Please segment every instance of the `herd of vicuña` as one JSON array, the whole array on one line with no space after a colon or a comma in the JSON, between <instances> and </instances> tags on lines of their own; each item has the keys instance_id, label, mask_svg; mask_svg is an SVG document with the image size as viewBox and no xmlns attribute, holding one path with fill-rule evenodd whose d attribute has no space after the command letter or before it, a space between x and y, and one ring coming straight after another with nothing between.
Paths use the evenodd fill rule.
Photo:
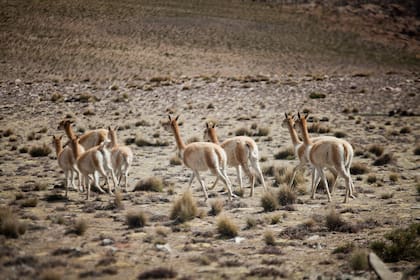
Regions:
<instances>
[{"instance_id":1,"label":"herd of vicu\u00f1a","mask_svg":"<svg viewBox=\"0 0 420 280\"><path fill-rule=\"evenodd\" d=\"M63 146L62 137L53 136L53 143L56 150L58 163L65 175L65 194L67 198L69 185L73 188L86 193L86 199L90 199L90 189L92 182L101 192L105 192L99 184L99 176L103 177L107 186L109 194L113 194L109 181L110 176L113 182L113 189L117 190L123 182L125 191L128 192L128 175L134 158L132 150L128 146L120 145L117 138L117 128L99 129L89 131L79 136L74 133L71 120L65 120L60 122L58 129L64 130L69 140ZM243 189L242 174L243 169L250 181L250 196L254 196L254 187L257 178L261 183L264 191L268 191L259 162L259 153L257 144L253 139L247 136L238 136L229 138L220 143L217 136L215 123L206 123L206 129L204 135L205 142L196 142L185 144L181 136L178 122L179 116L173 117L169 115L169 121L164 125L174 136L179 155L184 165L192 170L188 188L196 177L203 191L205 200L208 200L208 190L200 176L200 172L210 170L217 178L210 189L214 188L220 179L227 188L229 201L236 196L232 189L232 184L227 175L227 167L235 167L240 189ZM330 170L334 177L332 192L339 177L344 178L346 187L344 203L350 198L354 198L355 189L350 174L350 168L353 157L353 149L350 143L340 138L329 136L315 137L311 138L308 133L307 122L308 115L303 115L299 113L295 116L286 113L281 126L288 129L294 148L294 153L299 162L293 169L292 177L287 187L292 188L294 179L298 170L306 167L310 168L312 176L311 185L311 199L315 197L317 186L322 181L330 203L331 195L324 169ZM75 176L78 180L78 187L75 186ZM301 133L301 141L297 133Z\"/></svg>"}]
</instances>

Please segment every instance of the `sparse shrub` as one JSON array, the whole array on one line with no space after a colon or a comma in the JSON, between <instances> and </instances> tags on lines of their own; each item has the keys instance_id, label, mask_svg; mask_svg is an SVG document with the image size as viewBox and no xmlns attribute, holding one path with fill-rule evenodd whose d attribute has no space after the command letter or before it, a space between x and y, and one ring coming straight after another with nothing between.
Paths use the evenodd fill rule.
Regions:
<instances>
[{"instance_id":1,"label":"sparse shrub","mask_svg":"<svg viewBox=\"0 0 420 280\"><path fill-rule=\"evenodd\" d=\"M392 231L384 235L386 240L381 240L375 241L370 244L370 248L382 259L386 262L397 262L401 260L412 261L420 261L420 242L418 242L420 235L420 223L414 223L405 228L399 228Z\"/></svg>"},{"instance_id":2,"label":"sparse shrub","mask_svg":"<svg viewBox=\"0 0 420 280\"><path fill-rule=\"evenodd\" d=\"M20 205L22 206L20 207L36 207L38 203L38 198L36 197L31 197L33 198L29 198L22 201Z\"/></svg>"},{"instance_id":3,"label":"sparse shrub","mask_svg":"<svg viewBox=\"0 0 420 280\"><path fill-rule=\"evenodd\" d=\"M368 167L364 164L362 163L354 162L351 167L350 169L350 173L353 175L361 175L366 173L370 171L369 170Z\"/></svg>"},{"instance_id":4,"label":"sparse shrub","mask_svg":"<svg viewBox=\"0 0 420 280\"><path fill-rule=\"evenodd\" d=\"M330 128L321 124L322 123L316 122L308 126L308 131L309 133L313 133L324 134L330 132Z\"/></svg>"},{"instance_id":5,"label":"sparse shrub","mask_svg":"<svg viewBox=\"0 0 420 280\"><path fill-rule=\"evenodd\" d=\"M269 192L265 192L261 198L261 205L263 208L265 213L266 212L270 212L274 211L278 209L278 199L277 199L275 194L271 192L267 191Z\"/></svg>"},{"instance_id":6,"label":"sparse shrub","mask_svg":"<svg viewBox=\"0 0 420 280\"><path fill-rule=\"evenodd\" d=\"M144 138L140 135L138 134L135 139L134 142L137 146L141 147L146 146L154 146L155 144L151 141Z\"/></svg>"},{"instance_id":7,"label":"sparse shrub","mask_svg":"<svg viewBox=\"0 0 420 280\"><path fill-rule=\"evenodd\" d=\"M416 186L417 194L420 195L420 184L419 182Z\"/></svg>"},{"instance_id":8,"label":"sparse shrub","mask_svg":"<svg viewBox=\"0 0 420 280\"><path fill-rule=\"evenodd\" d=\"M213 216L218 216L216 215L220 214L223 209L223 201L221 200L215 200L211 202L211 209L209 213L209 214Z\"/></svg>"},{"instance_id":9,"label":"sparse shrub","mask_svg":"<svg viewBox=\"0 0 420 280\"><path fill-rule=\"evenodd\" d=\"M342 219L341 215L334 210L330 210L332 211L326 216L326 221L325 219L327 229L330 231L346 232L350 232L354 233L358 231L360 229L356 226L352 225L346 221Z\"/></svg>"},{"instance_id":10,"label":"sparse shrub","mask_svg":"<svg viewBox=\"0 0 420 280\"><path fill-rule=\"evenodd\" d=\"M10 208L2 207L0 207L0 233L8 238L17 238L21 235L23 235L26 231L26 224L21 222L11 210Z\"/></svg>"},{"instance_id":11,"label":"sparse shrub","mask_svg":"<svg viewBox=\"0 0 420 280\"><path fill-rule=\"evenodd\" d=\"M255 136L268 136L270 132L270 128L266 127L259 127L257 133L256 131Z\"/></svg>"},{"instance_id":12,"label":"sparse shrub","mask_svg":"<svg viewBox=\"0 0 420 280\"><path fill-rule=\"evenodd\" d=\"M137 279L141 280L142 279L169 279L176 278L178 274L176 271L171 268L160 267L145 271L140 274Z\"/></svg>"},{"instance_id":13,"label":"sparse shrub","mask_svg":"<svg viewBox=\"0 0 420 280\"><path fill-rule=\"evenodd\" d=\"M51 100L53 102L57 102L62 100L63 99L63 95L61 93L55 92L51 95L50 101Z\"/></svg>"},{"instance_id":14,"label":"sparse shrub","mask_svg":"<svg viewBox=\"0 0 420 280\"><path fill-rule=\"evenodd\" d=\"M195 200L194 200L190 191L188 191L183 194L181 198L176 201L172 207L170 215L170 219L174 220L179 223L183 223L189 220L193 219L197 216L198 212L197 206Z\"/></svg>"},{"instance_id":15,"label":"sparse shrub","mask_svg":"<svg viewBox=\"0 0 420 280\"><path fill-rule=\"evenodd\" d=\"M28 147L24 146L22 147L21 147L18 149L19 153L23 154L24 153L28 153L29 150Z\"/></svg>"},{"instance_id":16,"label":"sparse shrub","mask_svg":"<svg viewBox=\"0 0 420 280\"><path fill-rule=\"evenodd\" d=\"M234 194L239 197L244 197L245 192L245 188L236 188L233 190L233 194Z\"/></svg>"},{"instance_id":17,"label":"sparse shrub","mask_svg":"<svg viewBox=\"0 0 420 280\"><path fill-rule=\"evenodd\" d=\"M355 245L351 242L349 242L345 244L338 247L334 249L332 253L335 254L340 254L338 253L347 254L352 253L355 248Z\"/></svg>"},{"instance_id":18,"label":"sparse shrub","mask_svg":"<svg viewBox=\"0 0 420 280\"><path fill-rule=\"evenodd\" d=\"M281 216L279 215L272 215L270 218L270 224L273 225L278 224L280 220Z\"/></svg>"},{"instance_id":19,"label":"sparse shrub","mask_svg":"<svg viewBox=\"0 0 420 280\"><path fill-rule=\"evenodd\" d=\"M216 107L211 103L210 102L207 106L207 109L213 109Z\"/></svg>"},{"instance_id":20,"label":"sparse shrub","mask_svg":"<svg viewBox=\"0 0 420 280\"><path fill-rule=\"evenodd\" d=\"M404 127L402 128L401 128L399 132L401 133L399 134L406 134L411 133L411 129L408 127Z\"/></svg>"},{"instance_id":21,"label":"sparse shrub","mask_svg":"<svg viewBox=\"0 0 420 280\"><path fill-rule=\"evenodd\" d=\"M414 155L418 155L416 156L420 155L420 145L417 145L415 149L414 150Z\"/></svg>"},{"instance_id":22,"label":"sparse shrub","mask_svg":"<svg viewBox=\"0 0 420 280\"><path fill-rule=\"evenodd\" d=\"M265 244L269 246L273 246L277 244L276 243L274 235L272 231L266 231L264 234L264 240Z\"/></svg>"},{"instance_id":23,"label":"sparse shrub","mask_svg":"<svg viewBox=\"0 0 420 280\"><path fill-rule=\"evenodd\" d=\"M34 146L30 148L29 153L32 157L41 157L48 156L52 151L50 147L44 143L42 146Z\"/></svg>"},{"instance_id":24,"label":"sparse shrub","mask_svg":"<svg viewBox=\"0 0 420 280\"><path fill-rule=\"evenodd\" d=\"M236 224L230 219L226 216L222 216L218 218L217 225L217 231L220 235L221 237L226 238L232 238L237 236L238 234L238 228Z\"/></svg>"},{"instance_id":25,"label":"sparse shrub","mask_svg":"<svg viewBox=\"0 0 420 280\"><path fill-rule=\"evenodd\" d=\"M150 126L150 123L148 121L144 120L138 120L140 121L136 121L135 125L136 127L143 126Z\"/></svg>"},{"instance_id":26,"label":"sparse shrub","mask_svg":"<svg viewBox=\"0 0 420 280\"><path fill-rule=\"evenodd\" d=\"M376 175L372 174L370 174L367 178L366 180L368 184L372 184L376 182L377 180Z\"/></svg>"},{"instance_id":27,"label":"sparse shrub","mask_svg":"<svg viewBox=\"0 0 420 280\"><path fill-rule=\"evenodd\" d=\"M8 137L14 134L15 133L13 129L9 128L6 129L6 130L2 132L3 137Z\"/></svg>"},{"instance_id":28,"label":"sparse shrub","mask_svg":"<svg viewBox=\"0 0 420 280\"><path fill-rule=\"evenodd\" d=\"M177 165L182 165L182 160L177 156L173 156L170 160L170 165L176 166Z\"/></svg>"},{"instance_id":29,"label":"sparse shrub","mask_svg":"<svg viewBox=\"0 0 420 280\"><path fill-rule=\"evenodd\" d=\"M119 192L115 192L115 195L113 201L113 208L116 209L124 209L124 206L122 200L123 198L121 193Z\"/></svg>"},{"instance_id":30,"label":"sparse shrub","mask_svg":"<svg viewBox=\"0 0 420 280\"><path fill-rule=\"evenodd\" d=\"M382 146L375 144L373 144L369 146L368 149L369 152L377 156L378 157L382 155L384 151L384 148Z\"/></svg>"},{"instance_id":31,"label":"sparse shrub","mask_svg":"<svg viewBox=\"0 0 420 280\"><path fill-rule=\"evenodd\" d=\"M394 194L392 193L386 193L381 195L381 199L388 199L392 198Z\"/></svg>"},{"instance_id":32,"label":"sparse shrub","mask_svg":"<svg viewBox=\"0 0 420 280\"><path fill-rule=\"evenodd\" d=\"M241 127L243 128L240 128L235 131L235 135L238 136L252 136L252 132L247 128L245 127Z\"/></svg>"},{"instance_id":33,"label":"sparse shrub","mask_svg":"<svg viewBox=\"0 0 420 280\"><path fill-rule=\"evenodd\" d=\"M294 204L297 198L295 193L288 187L284 187L279 190L278 195L277 194L279 204L283 206Z\"/></svg>"},{"instance_id":34,"label":"sparse shrub","mask_svg":"<svg viewBox=\"0 0 420 280\"><path fill-rule=\"evenodd\" d=\"M353 252L350 258L350 266L353 270L358 271L363 270L367 270L369 267L368 259L368 255L366 251L358 249Z\"/></svg>"},{"instance_id":35,"label":"sparse shrub","mask_svg":"<svg viewBox=\"0 0 420 280\"><path fill-rule=\"evenodd\" d=\"M72 232L80 236L83 235L86 231L88 227L86 220L82 219L78 219L80 220L75 221Z\"/></svg>"},{"instance_id":36,"label":"sparse shrub","mask_svg":"<svg viewBox=\"0 0 420 280\"><path fill-rule=\"evenodd\" d=\"M394 159L394 158L391 154L387 153L376 159L373 163L374 166L378 166L385 165L392 162Z\"/></svg>"},{"instance_id":37,"label":"sparse shrub","mask_svg":"<svg viewBox=\"0 0 420 280\"><path fill-rule=\"evenodd\" d=\"M246 220L246 225L245 229L251 229L255 227L256 227L257 223L257 220L255 218L249 217Z\"/></svg>"},{"instance_id":38,"label":"sparse shrub","mask_svg":"<svg viewBox=\"0 0 420 280\"><path fill-rule=\"evenodd\" d=\"M146 179L144 179L142 180L137 183L134 189L134 191L145 191L162 192L163 190L163 182L161 178L155 177L150 177Z\"/></svg>"},{"instance_id":39,"label":"sparse shrub","mask_svg":"<svg viewBox=\"0 0 420 280\"><path fill-rule=\"evenodd\" d=\"M348 135L344 132L340 131L336 131L335 133L334 131L334 136L338 138L343 138L347 136Z\"/></svg>"},{"instance_id":40,"label":"sparse shrub","mask_svg":"<svg viewBox=\"0 0 420 280\"><path fill-rule=\"evenodd\" d=\"M391 173L389 176L390 181L393 182L397 182L399 177L398 174L394 173Z\"/></svg>"},{"instance_id":41,"label":"sparse shrub","mask_svg":"<svg viewBox=\"0 0 420 280\"><path fill-rule=\"evenodd\" d=\"M310 92L309 98L314 99L323 99L327 96L325 94L316 92L312 92L311 94Z\"/></svg>"},{"instance_id":42,"label":"sparse shrub","mask_svg":"<svg viewBox=\"0 0 420 280\"><path fill-rule=\"evenodd\" d=\"M136 228L143 227L145 226L147 222L147 218L145 214L141 211L136 211L138 212L131 212L127 213L126 218L126 222L130 229L131 228Z\"/></svg>"},{"instance_id":43,"label":"sparse shrub","mask_svg":"<svg viewBox=\"0 0 420 280\"><path fill-rule=\"evenodd\" d=\"M278 153L274 154L274 158L278 160L284 159L289 160L293 160L295 157L294 148L292 147L286 147L288 148L281 149Z\"/></svg>"},{"instance_id":44,"label":"sparse shrub","mask_svg":"<svg viewBox=\"0 0 420 280\"><path fill-rule=\"evenodd\" d=\"M274 181L274 186L286 185L289 186L293 173L293 172L292 168L286 167L278 167L280 168L275 168ZM299 171L298 171L292 183L292 187L296 187L304 182L303 172Z\"/></svg>"}]
</instances>

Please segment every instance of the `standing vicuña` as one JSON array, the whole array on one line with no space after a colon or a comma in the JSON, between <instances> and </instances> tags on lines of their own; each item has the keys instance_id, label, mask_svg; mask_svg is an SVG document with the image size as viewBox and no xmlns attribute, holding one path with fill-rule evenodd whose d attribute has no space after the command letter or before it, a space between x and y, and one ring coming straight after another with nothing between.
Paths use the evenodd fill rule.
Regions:
<instances>
[{"instance_id":1,"label":"standing vicu\u00f1a","mask_svg":"<svg viewBox=\"0 0 420 280\"><path fill-rule=\"evenodd\" d=\"M99 182L98 173L104 177L108 186L108 190L109 194L113 194L108 180L107 171L111 173L112 178L115 190L117 184L115 176L112 168L111 159L110 153L106 146L110 141L108 138L99 145L92 148L83 153L80 153L80 148L79 137L73 137L70 141L70 145L73 151L74 155L77 160L77 166L83 177L83 182L84 186L87 190L87 201L90 197L90 181L89 175L93 175L95 186L97 186L100 191L104 193L104 190L99 186Z\"/></svg>"},{"instance_id":2,"label":"standing vicu\u00f1a","mask_svg":"<svg viewBox=\"0 0 420 280\"><path fill-rule=\"evenodd\" d=\"M86 150L99 145L101 143L106 139L108 138L108 130L104 129L95 129L97 130L92 130L87 132L80 136L80 143ZM72 122L69 120L64 120L59 123L58 129L64 129L69 139L71 139L75 137L75 135L71 129Z\"/></svg>"},{"instance_id":3,"label":"standing vicu\u00f1a","mask_svg":"<svg viewBox=\"0 0 420 280\"><path fill-rule=\"evenodd\" d=\"M344 178L346 183L346 192L344 200L345 204L349 196L353 198L353 184L350 173L350 167L353 155L353 150L350 144L343 140L338 141L338 138L331 137L331 138L324 140L320 140L314 143L309 137L309 134L307 128L307 116L302 116L298 112L298 119L296 123L297 128L301 131L303 138L303 142L306 148L305 152L310 164L317 170L317 176L320 176L326 187L328 197L328 201L331 201L331 196L329 190L327 181L324 173L323 168L328 167L334 168L338 173L338 175ZM314 182L313 180L311 189L314 189L315 180Z\"/></svg>"},{"instance_id":4,"label":"standing vicu\u00f1a","mask_svg":"<svg viewBox=\"0 0 420 280\"><path fill-rule=\"evenodd\" d=\"M289 131L294 148L295 155L299 160L299 164L294 167L291 179L289 183L289 187L292 188L294 179L298 170L310 164L306 156L305 149L305 145L300 140L294 127L295 123L293 116L289 115L285 113L285 118L282 123L282 127L288 129ZM337 180L337 171L331 167L327 167L333 175L334 179L333 185L331 188L331 193L332 193L336 184ZM311 138L312 142L316 142L323 139L335 138L330 136L323 136ZM317 176L315 168L311 168L312 181L315 181L317 177L319 181L319 176ZM315 182L315 189L311 189L311 198L314 198L316 189L319 182L317 182Z\"/></svg>"},{"instance_id":5,"label":"standing vicu\u00f1a","mask_svg":"<svg viewBox=\"0 0 420 280\"><path fill-rule=\"evenodd\" d=\"M70 147L66 147L63 149L61 142L62 136L59 137L53 136L53 142L56 152L58 163L60 167L64 171L65 177L65 197L68 198L68 190L69 180L70 180L72 188L76 189L74 182L74 176L76 172L78 178L79 184L79 192L81 185L81 177L79 172L77 168L76 159ZM84 152L84 149L81 151Z\"/></svg>"},{"instance_id":6,"label":"standing vicu\u00f1a","mask_svg":"<svg viewBox=\"0 0 420 280\"><path fill-rule=\"evenodd\" d=\"M132 163L133 159L133 155L132 151L129 147L125 146L119 146L116 133L116 129L109 127L109 132L108 134L110 138L111 142L111 157L112 167L114 171L117 178L119 185L121 182L123 176L124 178L124 184L125 190L127 193L128 177L128 173Z\"/></svg>"},{"instance_id":7,"label":"standing vicu\u00f1a","mask_svg":"<svg viewBox=\"0 0 420 280\"><path fill-rule=\"evenodd\" d=\"M241 166L251 181L251 189L250 196L254 195L255 176L252 172L253 170L263 184L264 190L267 190L260 166L258 162L259 158L258 146L252 138L245 136L238 136L227 139L220 144L215 129L215 124L210 125L206 122L206 128L204 138L208 139L212 142L221 146L227 154L227 165L236 168L238 178L241 190L243 186L242 181ZM212 188L214 188L218 180L217 178ZM251 171L249 163L251 164L252 171Z\"/></svg>"},{"instance_id":8,"label":"standing vicu\u00f1a","mask_svg":"<svg viewBox=\"0 0 420 280\"><path fill-rule=\"evenodd\" d=\"M203 190L205 196L205 200L207 200L208 196L206 188L199 174L200 171L205 171L209 170L224 182L228 190L229 200L231 200L233 195L231 188L231 183L226 174L226 165L227 161L225 152L218 144L203 142L196 142L185 145L180 135L179 128L177 121L179 117L173 118L169 115L170 126L174 136L183 163L193 171L189 183L190 188L195 175L197 177Z\"/></svg>"}]
</instances>

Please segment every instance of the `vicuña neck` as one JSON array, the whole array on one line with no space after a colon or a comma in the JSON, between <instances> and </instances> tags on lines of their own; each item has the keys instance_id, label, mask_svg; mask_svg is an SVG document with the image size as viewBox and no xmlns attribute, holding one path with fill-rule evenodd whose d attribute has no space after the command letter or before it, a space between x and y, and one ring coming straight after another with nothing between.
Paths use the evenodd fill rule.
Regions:
<instances>
[{"instance_id":1,"label":"vicu\u00f1a neck","mask_svg":"<svg viewBox=\"0 0 420 280\"><path fill-rule=\"evenodd\" d=\"M112 147L116 147L117 145L117 138L115 130L110 130L109 132L109 136L111 141L111 145Z\"/></svg>"},{"instance_id":2,"label":"vicu\u00f1a neck","mask_svg":"<svg viewBox=\"0 0 420 280\"><path fill-rule=\"evenodd\" d=\"M55 148L56 152L56 155L59 156L59 155L63 150L62 146L61 145L61 141L54 141Z\"/></svg>"},{"instance_id":3,"label":"vicu\u00f1a neck","mask_svg":"<svg viewBox=\"0 0 420 280\"><path fill-rule=\"evenodd\" d=\"M301 143L301 141L299 139L296 131L290 123L288 121L287 126L288 124L288 129L290 134L293 145L296 145Z\"/></svg>"},{"instance_id":4,"label":"vicu\u00f1a neck","mask_svg":"<svg viewBox=\"0 0 420 280\"><path fill-rule=\"evenodd\" d=\"M216 132L214 128L211 128L207 131L209 132L209 136L211 141L212 142L216 144L219 144L219 142Z\"/></svg>"},{"instance_id":5,"label":"vicu\u00f1a neck","mask_svg":"<svg viewBox=\"0 0 420 280\"><path fill-rule=\"evenodd\" d=\"M181 151L185 149L185 145L180 135L179 128L178 124L175 122L172 127L172 128L176 142L178 149Z\"/></svg>"},{"instance_id":6,"label":"vicu\u00f1a neck","mask_svg":"<svg viewBox=\"0 0 420 280\"><path fill-rule=\"evenodd\" d=\"M309 139L309 135L307 127L307 123L305 119L301 119L300 124L302 132L303 140L303 141L305 145L309 145L313 143L312 142L310 138Z\"/></svg>"}]
</instances>

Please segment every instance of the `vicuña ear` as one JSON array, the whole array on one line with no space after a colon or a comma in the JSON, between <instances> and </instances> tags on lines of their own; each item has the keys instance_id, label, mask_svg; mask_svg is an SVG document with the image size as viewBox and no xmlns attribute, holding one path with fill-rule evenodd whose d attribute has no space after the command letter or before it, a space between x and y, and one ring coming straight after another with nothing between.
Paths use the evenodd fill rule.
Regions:
<instances>
[{"instance_id":1,"label":"vicu\u00f1a ear","mask_svg":"<svg viewBox=\"0 0 420 280\"><path fill-rule=\"evenodd\" d=\"M179 115L174 119L177 121L178 121L178 119L180 115Z\"/></svg>"},{"instance_id":2,"label":"vicu\u00f1a ear","mask_svg":"<svg viewBox=\"0 0 420 280\"><path fill-rule=\"evenodd\" d=\"M217 127L216 126L216 123L213 123L213 128Z\"/></svg>"},{"instance_id":3,"label":"vicu\u00f1a ear","mask_svg":"<svg viewBox=\"0 0 420 280\"><path fill-rule=\"evenodd\" d=\"M206 122L206 123L206 127L208 130L209 126L208 122Z\"/></svg>"},{"instance_id":4,"label":"vicu\u00f1a ear","mask_svg":"<svg viewBox=\"0 0 420 280\"><path fill-rule=\"evenodd\" d=\"M170 121L172 120L170 115L168 113L168 117Z\"/></svg>"},{"instance_id":5,"label":"vicu\u00f1a ear","mask_svg":"<svg viewBox=\"0 0 420 280\"><path fill-rule=\"evenodd\" d=\"M300 112L298 112L298 119L301 119Z\"/></svg>"},{"instance_id":6,"label":"vicu\u00f1a ear","mask_svg":"<svg viewBox=\"0 0 420 280\"><path fill-rule=\"evenodd\" d=\"M309 114L309 113L308 111L305 115L305 119L307 119Z\"/></svg>"},{"instance_id":7,"label":"vicu\u00f1a ear","mask_svg":"<svg viewBox=\"0 0 420 280\"><path fill-rule=\"evenodd\" d=\"M284 113L286 120L288 118L288 114L286 113Z\"/></svg>"}]
</instances>

